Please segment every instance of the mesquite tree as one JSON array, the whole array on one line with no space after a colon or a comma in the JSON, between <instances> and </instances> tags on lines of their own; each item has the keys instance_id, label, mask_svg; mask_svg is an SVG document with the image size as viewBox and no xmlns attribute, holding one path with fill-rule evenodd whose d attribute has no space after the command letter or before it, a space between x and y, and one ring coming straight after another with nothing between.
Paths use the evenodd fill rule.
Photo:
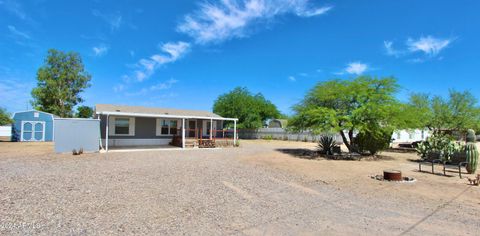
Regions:
<instances>
[{"instance_id":1,"label":"mesquite tree","mask_svg":"<svg viewBox=\"0 0 480 236\"><path fill-rule=\"evenodd\" d=\"M375 78L367 76L361 76L351 80L332 80L318 83L312 90L310 90L302 101L294 107L295 114L289 122L289 127L295 131L306 130L310 130L317 133L324 132L338 132L341 136L344 143L351 153L358 151L354 139L355 133L363 133L371 137L375 140L383 140L386 132L391 132L400 125L402 105L396 100L395 95L399 86L397 84L396 79L392 77L380 78Z\"/></svg>"}]
</instances>

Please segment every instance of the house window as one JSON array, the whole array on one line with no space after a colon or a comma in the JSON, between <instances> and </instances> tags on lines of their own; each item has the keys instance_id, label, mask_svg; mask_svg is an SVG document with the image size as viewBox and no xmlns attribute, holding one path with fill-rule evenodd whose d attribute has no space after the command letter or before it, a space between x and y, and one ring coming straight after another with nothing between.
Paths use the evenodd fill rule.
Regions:
<instances>
[{"instance_id":1,"label":"house window","mask_svg":"<svg viewBox=\"0 0 480 236\"><path fill-rule=\"evenodd\" d=\"M414 131L410 131L409 134L409 139L411 140L415 138L415 132Z\"/></svg>"},{"instance_id":2,"label":"house window","mask_svg":"<svg viewBox=\"0 0 480 236\"><path fill-rule=\"evenodd\" d=\"M177 130L178 120L162 119L157 119L157 135L175 135L179 132Z\"/></svg>"},{"instance_id":3,"label":"house window","mask_svg":"<svg viewBox=\"0 0 480 236\"><path fill-rule=\"evenodd\" d=\"M170 134L175 135L177 134L177 120L170 120Z\"/></svg>"},{"instance_id":4,"label":"house window","mask_svg":"<svg viewBox=\"0 0 480 236\"><path fill-rule=\"evenodd\" d=\"M161 120L161 134L164 135L168 135L169 133L169 124L167 120Z\"/></svg>"},{"instance_id":5,"label":"house window","mask_svg":"<svg viewBox=\"0 0 480 236\"><path fill-rule=\"evenodd\" d=\"M129 118L115 118L115 134L123 134L128 135L129 133Z\"/></svg>"}]
</instances>

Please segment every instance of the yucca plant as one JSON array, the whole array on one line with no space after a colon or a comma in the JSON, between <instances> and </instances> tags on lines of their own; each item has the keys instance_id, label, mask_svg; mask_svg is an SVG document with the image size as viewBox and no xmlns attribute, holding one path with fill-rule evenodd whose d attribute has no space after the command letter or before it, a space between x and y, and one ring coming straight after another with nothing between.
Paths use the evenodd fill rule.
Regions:
<instances>
[{"instance_id":1,"label":"yucca plant","mask_svg":"<svg viewBox=\"0 0 480 236\"><path fill-rule=\"evenodd\" d=\"M324 154L328 154L331 155L334 147L336 146L336 141L334 136L330 135L322 135L319 140L318 145L318 146L320 153Z\"/></svg>"}]
</instances>

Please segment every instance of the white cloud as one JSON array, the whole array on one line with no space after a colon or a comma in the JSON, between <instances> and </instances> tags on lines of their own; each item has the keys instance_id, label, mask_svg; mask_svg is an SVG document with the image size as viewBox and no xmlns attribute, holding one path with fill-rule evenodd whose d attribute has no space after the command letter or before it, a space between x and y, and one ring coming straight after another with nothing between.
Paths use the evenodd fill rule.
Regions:
<instances>
[{"instance_id":1,"label":"white cloud","mask_svg":"<svg viewBox=\"0 0 480 236\"><path fill-rule=\"evenodd\" d=\"M421 37L418 39L413 39L409 38L407 41L408 50L411 52L422 52L426 54L427 56L434 57L437 55L450 44L453 40L454 39L445 39L435 38L431 36L426 36L428 37Z\"/></svg>"},{"instance_id":2,"label":"white cloud","mask_svg":"<svg viewBox=\"0 0 480 236\"><path fill-rule=\"evenodd\" d=\"M168 80L167 81L158 83L150 86L148 87L143 88L137 92L127 93L124 95L131 96L135 96L146 95L150 93L150 92L154 92L163 90L167 90L171 88L173 88L171 87L179 81L177 80L172 78Z\"/></svg>"},{"instance_id":3,"label":"white cloud","mask_svg":"<svg viewBox=\"0 0 480 236\"><path fill-rule=\"evenodd\" d=\"M387 55L398 57L403 54L403 52L395 49L393 47L393 42L391 41L384 41L384 45L386 52Z\"/></svg>"},{"instance_id":4,"label":"white cloud","mask_svg":"<svg viewBox=\"0 0 480 236\"><path fill-rule=\"evenodd\" d=\"M149 89L150 91L154 91L170 89L172 86L178 82L178 80L172 78L164 82L160 83L150 86Z\"/></svg>"},{"instance_id":5,"label":"white cloud","mask_svg":"<svg viewBox=\"0 0 480 236\"><path fill-rule=\"evenodd\" d=\"M125 85L121 84L118 84L113 87L114 92L119 93L117 92L121 92L125 89Z\"/></svg>"},{"instance_id":6,"label":"white cloud","mask_svg":"<svg viewBox=\"0 0 480 236\"><path fill-rule=\"evenodd\" d=\"M295 80L297 79L293 76L289 76L288 79L289 80L293 82L297 81Z\"/></svg>"},{"instance_id":7,"label":"white cloud","mask_svg":"<svg viewBox=\"0 0 480 236\"><path fill-rule=\"evenodd\" d=\"M117 30L119 29L122 23L122 14L121 16L120 12L108 13L103 13L96 9L92 10L92 12L93 15L100 18L106 22L110 27L110 28L112 31Z\"/></svg>"},{"instance_id":8,"label":"white cloud","mask_svg":"<svg viewBox=\"0 0 480 236\"><path fill-rule=\"evenodd\" d=\"M3 1L0 1L0 6L2 6L9 12L16 16L22 20L26 20L27 19L27 15L23 9L22 5L17 1L13 0L7 0Z\"/></svg>"},{"instance_id":9,"label":"white cloud","mask_svg":"<svg viewBox=\"0 0 480 236\"><path fill-rule=\"evenodd\" d=\"M252 24L270 20L277 16L290 13L303 17L310 17L324 14L333 8L327 7L316 8L312 7L309 0L223 0L218 3L203 2L200 6L200 9L194 13L186 15L181 24L177 25L177 30L190 36L200 44L217 43L234 38L240 38L248 36L248 29Z\"/></svg>"},{"instance_id":10,"label":"white cloud","mask_svg":"<svg viewBox=\"0 0 480 236\"><path fill-rule=\"evenodd\" d=\"M108 52L109 49L108 46L104 45L100 45L96 47L91 48L93 49L92 50L95 56L100 57L104 55Z\"/></svg>"},{"instance_id":11,"label":"white cloud","mask_svg":"<svg viewBox=\"0 0 480 236\"><path fill-rule=\"evenodd\" d=\"M314 9L303 9L297 12L297 15L304 17L310 17L324 14L332 9L334 7L328 6L327 7L323 7Z\"/></svg>"},{"instance_id":12,"label":"white cloud","mask_svg":"<svg viewBox=\"0 0 480 236\"><path fill-rule=\"evenodd\" d=\"M349 63L345 69L345 72L351 74L359 75L364 73L364 72L368 70L368 65L360 62L351 62L353 63Z\"/></svg>"},{"instance_id":13,"label":"white cloud","mask_svg":"<svg viewBox=\"0 0 480 236\"><path fill-rule=\"evenodd\" d=\"M185 42L179 41L180 42L173 43L171 42L163 44L160 47L161 53L152 55L148 58L140 59L136 66L138 69L134 71L132 76L135 81L141 82L149 78L154 73L156 69L165 64L172 63L179 59L190 50L190 44Z\"/></svg>"},{"instance_id":14,"label":"white cloud","mask_svg":"<svg viewBox=\"0 0 480 236\"><path fill-rule=\"evenodd\" d=\"M0 81L0 101L2 101L1 105L6 107L9 111L24 110L30 104L29 101L31 98L30 92L33 87L33 83L26 83L19 79L9 78L5 78L3 75Z\"/></svg>"},{"instance_id":15,"label":"white cloud","mask_svg":"<svg viewBox=\"0 0 480 236\"><path fill-rule=\"evenodd\" d=\"M444 39L436 38L432 36L428 36L415 39L409 38L405 43L405 48L400 50L393 48L393 41L384 41L384 47L387 55L397 57L411 55L419 52L423 54L425 57L417 58L411 58L406 61L417 63L420 63L432 58L437 58L438 54L450 45L454 40L454 38L450 38Z\"/></svg>"},{"instance_id":16,"label":"white cloud","mask_svg":"<svg viewBox=\"0 0 480 236\"><path fill-rule=\"evenodd\" d=\"M9 25L7 26L10 32L13 36L18 37L25 39L29 39L31 38L30 35L17 29L15 29L17 28L11 25Z\"/></svg>"}]
</instances>

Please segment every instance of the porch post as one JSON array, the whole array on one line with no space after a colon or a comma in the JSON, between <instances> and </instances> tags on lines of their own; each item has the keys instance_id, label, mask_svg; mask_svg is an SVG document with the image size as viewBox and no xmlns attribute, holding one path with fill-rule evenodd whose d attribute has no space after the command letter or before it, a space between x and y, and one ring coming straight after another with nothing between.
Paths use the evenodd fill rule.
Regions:
<instances>
[{"instance_id":1,"label":"porch post","mask_svg":"<svg viewBox=\"0 0 480 236\"><path fill-rule=\"evenodd\" d=\"M109 126L109 115L107 115L106 118L106 132L105 136L106 142L105 147L107 153L108 151L108 142Z\"/></svg>"},{"instance_id":2,"label":"porch post","mask_svg":"<svg viewBox=\"0 0 480 236\"><path fill-rule=\"evenodd\" d=\"M184 150L185 146L185 118L183 118L182 121L182 147Z\"/></svg>"},{"instance_id":3,"label":"porch post","mask_svg":"<svg viewBox=\"0 0 480 236\"><path fill-rule=\"evenodd\" d=\"M234 141L233 142L235 147L237 140L237 130L236 125L237 127L236 123L237 123L235 119L234 122Z\"/></svg>"},{"instance_id":4,"label":"porch post","mask_svg":"<svg viewBox=\"0 0 480 236\"><path fill-rule=\"evenodd\" d=\"M212 140L213 126L213 119L211 119L210 122L210 140Z\"/></svg>"}]
</instances>

